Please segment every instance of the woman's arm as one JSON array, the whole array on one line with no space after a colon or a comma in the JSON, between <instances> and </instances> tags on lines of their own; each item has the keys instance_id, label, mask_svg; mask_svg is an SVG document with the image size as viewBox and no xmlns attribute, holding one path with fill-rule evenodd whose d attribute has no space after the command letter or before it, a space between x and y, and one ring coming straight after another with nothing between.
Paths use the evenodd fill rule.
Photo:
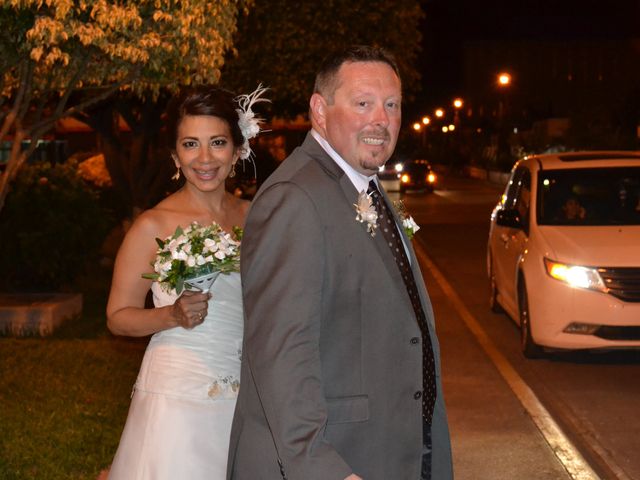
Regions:
<instances>
[{"instance_id":1,"label":"woman's arm","mask_svg":"<svg viewBox=\"0 0 640 480\"><path fill-rule=\"evenodd\" d=\"M178 326L192 328L201 323L206 315L209 293L184 292L173 305L158 308L144 309L146 295L153 281L142 278L142 274L151 270L157 247L155 239L159 232L158 224L148 212L140 216L129 230L119 250L115 263L111 289L107 307L107 326L113 334L137 337L144 336Z\"/></svg>"}]
</instances>

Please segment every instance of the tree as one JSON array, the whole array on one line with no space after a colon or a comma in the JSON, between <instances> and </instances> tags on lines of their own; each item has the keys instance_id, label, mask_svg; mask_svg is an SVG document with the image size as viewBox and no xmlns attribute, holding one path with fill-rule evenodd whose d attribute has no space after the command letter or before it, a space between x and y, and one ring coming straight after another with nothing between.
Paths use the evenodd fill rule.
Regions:
<instances>
[{"instance_id":1,"label":"tree","mask_svg":"<svg viewBox=\"0 0 640 480\"><path fill-rule=\"evenodd\" d=\"M240 19L238 23L238 32L234 43L236 55L226 61L221 82L232 90L240 92L252 91L260 81L272 89L273 111L279 115L291 117L306 113L317 67L328 52L352 44L370 44L384 47L394 53L399 64L405 93L408 99L419 87L420 76L416 66L420 49L421 35L418 25L423 16L419 0L399 0L392 2L381 0L351 0L347 1L329 0L322 2L299 2L295 0L271 0L267 2L257 2L249 15Z\"/></svg>"},{"instance_id":2,"label":"tree","mask_svg":"<svg viewBox=\"0 0 640 480\"><path fill-rule=\"evenodd\" d=\"M218 81L226 52L231 48L238 12L249 4L244 0L188 0L177 2L170 0L107 1L102 0L0 0L0 66L3 72L0 82L0 142L10 139L13 143L8 162L0 178L0 211L3 206L10 184L43 135L65 116L78 115L119 90L144 101L157 99L163 88L173 89L182 84L214 83ZM28 141L28 146L23 149L23 141Z\"/></svg>"}]
</instances>

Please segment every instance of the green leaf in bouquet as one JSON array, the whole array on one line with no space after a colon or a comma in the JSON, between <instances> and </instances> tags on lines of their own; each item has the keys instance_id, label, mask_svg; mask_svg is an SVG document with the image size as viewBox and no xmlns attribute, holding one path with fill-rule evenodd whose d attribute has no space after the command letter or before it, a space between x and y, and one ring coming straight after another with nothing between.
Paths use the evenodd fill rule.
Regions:
<instances>
[{"instance_id":1,"label":"green leaf in bouquet","mask_svg":"<svg viewBox=\"0 0 640 480\"><path fill-rule=\"evenodd\" d=\"M175 289L177 294L180 295L182 292L184 288L184 278L182 277L178 277L176 282L176 286Z\"/></svg>"}]
</instances>

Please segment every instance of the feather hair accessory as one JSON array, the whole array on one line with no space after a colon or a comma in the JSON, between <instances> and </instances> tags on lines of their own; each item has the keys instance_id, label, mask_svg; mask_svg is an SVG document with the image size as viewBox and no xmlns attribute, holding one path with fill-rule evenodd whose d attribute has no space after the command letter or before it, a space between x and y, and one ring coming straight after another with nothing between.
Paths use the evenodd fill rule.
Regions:
<instances>
[{"instance_id":1,"label":"feather hair accessory","mask_svg":"<svg viewBox=\"0 0 640 480\"><path fill-rule=\"evenodd\" d=\"M235 98L239 108L236 109L239 117L238 124L244 138L244 142L241 148L240 158L243 160L249 159L253 157L253 152L249 144L249 140L257 136L261 130L260 125L265 121L261 118L256 116L252 109L253 105L260 102L270 102L270 100L261 96L269 89L261 84L251 93L240 95Z\"/></svg>"}]
</instances>

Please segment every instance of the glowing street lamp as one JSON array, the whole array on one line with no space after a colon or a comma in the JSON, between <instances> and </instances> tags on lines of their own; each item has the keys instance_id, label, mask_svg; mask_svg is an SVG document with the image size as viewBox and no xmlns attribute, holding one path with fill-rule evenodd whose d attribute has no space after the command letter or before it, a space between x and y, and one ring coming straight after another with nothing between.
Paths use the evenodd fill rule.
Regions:
<instances>
[{"instance_id":1,"label":"glowing street lamp","mask_svg":"<svg viewBox=\"0 0 640 480\"><path fill-rule=\"evenodd\" d=\"M442 131L443 133L447 133L449 131L449 127L447 126L442 126Z\"/></svg>"},{"instance_id":2,"label":"glowing street lamp","mask_svg":"<svg viewBox=\"0 0 640 480\"><path fill-rule=\"evenodd\" d=\"M464 103L462 99L458 97L453 100L454 112L454 124L459 125L460 123L459 112L462 107Z\"/></svg>"},{"instance_id":3,"label":"glowing street lamp","mask_svg":"<svg viewBox=\"0 0 640 480\"><path fill-rule=\"evenodd\" d=\"M511 84L512 78L510 74L506 72L502 72L498 74L497 81L499 86L502 87L507 87Z\"/></svg>"},{"instance_id":4,"label":"glowing street lamp","mask_svg":"<svg viewBox=\"0 0 640 480\"><path fill-rule=\"evenodd\" d=\"M498 103L498 119L501 125L504 122L507 115L508 106L507 103L508 102L507 93L509 92L512 81L512 76L507 72L500 72L497 77L498 88L502 90Z\"/></svg>"},{"instance_id":5,"label":"glowing street lamp","mask_svg":"<svg viewBox=\"0 0 640 480\"><path fill-rule=\"evenodd\" d=\"M444 110L441 108L439 108L435 110L435 116L438 118L442 118L444 115Z\"/></svg>"},{"instance_id":6,"label":"glowing street lamp","mask_svg":"<svg viewBox=\"0 0 640 480\"><path fill-rule=\"evenodd\" d=\"M454 131L455 130L455 126L454 124L450 124L448 127L449 132L450 131Z\"/></svg>"},{"instance_id":7,"label":"glowing street lamp","mask_svg":"<svg viewBox=\"0 0 640 480\"><path fill-rule=\"evenodd\" d=\"M422 127L420 123L419 122L414 122L416 123L413 123L412 127L416 132L420 131Z\"/></svg>"},{"instance_id":8,"label":"glowing street lamp","mask_svg":"<svg viewBox=\"0 0 640 480\"><path fill-rule=\"evenodd\" d=\"M422 117L422 123L425 125L429 125L431 121L430 117L426 116Z\"/></svg>"}]
</instances>

